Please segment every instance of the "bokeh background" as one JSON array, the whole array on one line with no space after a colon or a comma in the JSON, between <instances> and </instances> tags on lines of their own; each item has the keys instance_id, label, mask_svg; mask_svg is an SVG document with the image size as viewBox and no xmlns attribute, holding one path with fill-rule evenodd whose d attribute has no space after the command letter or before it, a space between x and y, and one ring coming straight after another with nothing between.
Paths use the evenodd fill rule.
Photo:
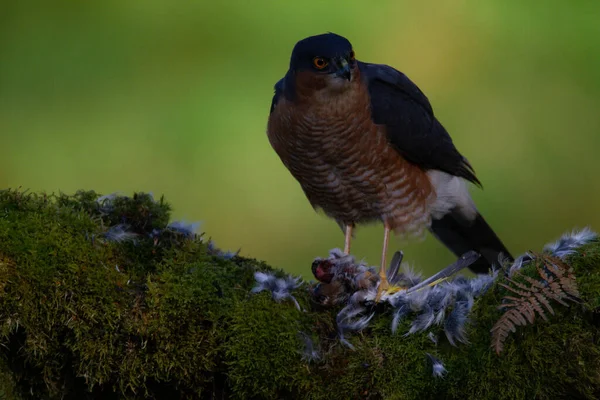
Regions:
<instances>
[{"instance_id":1,"label":"bokeh background","mask_svg":"<svg viewBox=\"0 0 600 400\"><path fill-rule=\"evenodd\" d=\"M205 1L110 1L101 2L4 2L0 10L0 188L20 187L38 191L72 193L79 189L94 189L100 193L146 191L165 196L174 208L173 218L202 222L201 229L222 248L236 250L309 278L312 260L343 244L343 235L335 223L313 211L299 187L272 150L264 133L274 84L285 72L293 44L304 37L332 30L351 39L359 59L393 65L414 80L429 97L440 120L450 132L459 150L470 159L485 187L472 193L483 215L515 254L542 246L565 231L586 225L600 229L600 22L600 3L596 0L526 2L513 0L379 1L254 1L223 2ZM454 256L430 236L422 243L394 241L391 249L404 248L406 260L429 274L451 262ZM360 228L352 252L373 265L379 264L382 226Z\"/></svg>"}]
</instances>

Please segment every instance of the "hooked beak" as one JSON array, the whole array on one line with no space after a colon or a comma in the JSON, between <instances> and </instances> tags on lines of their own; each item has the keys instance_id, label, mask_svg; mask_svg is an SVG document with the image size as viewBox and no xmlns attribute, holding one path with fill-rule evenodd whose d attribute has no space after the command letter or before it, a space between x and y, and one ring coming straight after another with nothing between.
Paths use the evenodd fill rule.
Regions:
<instances>
[{"instance_id":1,"label":"hooked beak","mask_svg":"<svg viewBox=\"0 0 600 400\"><path fill-rule=\"evenodd\" d=\"M338 63L339 67L339 69L335 73L337 77L343 78L349 81L351 80L351 70L350 65L349 65L347 60L342 58Z\"/></svg>"}]
</instances>

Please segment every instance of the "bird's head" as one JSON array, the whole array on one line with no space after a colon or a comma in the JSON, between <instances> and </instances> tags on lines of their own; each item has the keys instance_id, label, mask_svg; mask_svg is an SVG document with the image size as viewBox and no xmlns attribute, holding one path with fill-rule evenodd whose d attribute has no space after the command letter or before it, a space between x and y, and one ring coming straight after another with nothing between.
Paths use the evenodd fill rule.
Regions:
<instances>
[{"instance_id":1,"label":"bird's head","mask_svg":"<svg viewBox=\"0 0 600 400\"><path fill-rule=\"evenodd\" d=\"M342 91L350 87L351 83L358 78L358 70L354 52L351 44L345 37L332 33L327 33L306 38L298 42L293 49L290 64L290 71L296 76L297 82L304 86L309 86L314 89L332 89L338 91Z\"/></svg>"}]
</instances>

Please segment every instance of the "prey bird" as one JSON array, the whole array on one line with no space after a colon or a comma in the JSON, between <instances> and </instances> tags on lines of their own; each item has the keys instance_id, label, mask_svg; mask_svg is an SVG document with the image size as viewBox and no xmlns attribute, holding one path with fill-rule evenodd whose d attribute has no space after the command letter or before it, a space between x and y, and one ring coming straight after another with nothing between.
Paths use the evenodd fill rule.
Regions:
<instances>
[{"instance_id":1,"label":"prey bird","mask_svg":"<svg viewBox=\"0 0 600 400\"><path fill-rule=\"evenodd\" d=\"M311 205L335 220L345 233L344 253L349 254L354 229L357 224L381 221L384 227L383 245L379 275L378 299L389 287L385 265L390 232L404 236L422 236L428 229L458 257L472 250L483 256L468 267L476 273L487 273L500 257L513 259L509 252L478 211L468 191L467 182L482 186L470 163L456 148L448 133L435 116L428 98L406 75L390 66L357 61L351 42L332 32L302 39L293 47L288 72L276 83L268 120L267 135L271 145L285 166L299 183Z\"/></svg>"}]
</instances>

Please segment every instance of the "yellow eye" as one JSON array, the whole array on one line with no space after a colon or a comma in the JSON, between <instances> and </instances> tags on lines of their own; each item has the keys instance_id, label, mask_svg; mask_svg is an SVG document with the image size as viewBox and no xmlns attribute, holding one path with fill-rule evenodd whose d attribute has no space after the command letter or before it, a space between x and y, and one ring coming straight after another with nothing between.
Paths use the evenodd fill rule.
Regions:
<instances>
[{"instance_id":1,"label":"yellow eye","mask_svg":"<svg viewBox=\"0 0 600 400\"><path fill-rule=\"evenodd\" d=\"M355 60L355 53L356 52L352 51L350 53L350 60L353 61Z\"/></svg>"},{"instance_id":2,"label":"yellow eye","mask_svg":"<svg viewBox=\"0 0 600 400\"><path fill-rule=\"evenodd\" d=\"M328 64L327 62L324 58L320 57L315 57L313 60L313 64L315 67L316 68L320 70L324 69Z\"/></svg>"}]
</instances>

